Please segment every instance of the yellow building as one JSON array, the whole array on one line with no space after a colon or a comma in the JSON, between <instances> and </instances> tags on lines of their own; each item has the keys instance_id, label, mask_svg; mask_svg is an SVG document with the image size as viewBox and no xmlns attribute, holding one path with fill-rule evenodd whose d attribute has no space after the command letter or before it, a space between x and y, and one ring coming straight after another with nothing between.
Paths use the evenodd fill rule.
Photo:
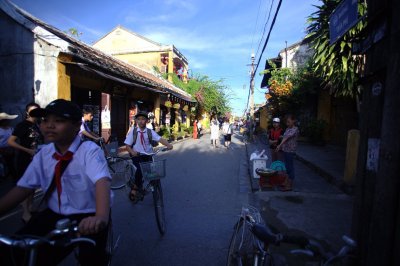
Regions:
<instances>
[{"instance_id":1,"label":"yellow building","mask_svg":"<svg viewBox=\"0 0 400 266\"><path fill-rule=\"evenodd\" d=\"M169 74L174 73L181 75L183 80L187 80L188 61L184 55L173 45L163 45L131 31L121 26L118 26L92 45L93 47L98 49L119 59L152 72L155 66L162 74L169 73ZM170 75L168 80L172 81L172 77Z\"/></svg>"}]
</instances>

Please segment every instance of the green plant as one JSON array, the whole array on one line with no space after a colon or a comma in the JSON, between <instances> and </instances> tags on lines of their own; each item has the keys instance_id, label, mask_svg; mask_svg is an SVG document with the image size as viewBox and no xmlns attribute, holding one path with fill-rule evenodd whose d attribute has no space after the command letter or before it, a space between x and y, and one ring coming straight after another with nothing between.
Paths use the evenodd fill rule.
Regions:
<instances>
[{"instance_id":1,"label":"green plant","mask_svg":"<svg viewBox=\"0 0 400 266\"><path fill-rule=\"evenodd\" d=\"M322 0L321 6L315 6L318 10L308 17L308 21L309 25L307 29L308 34L306 38L311 40L311 46L315 52L313 56L313 67L316 73L322 78L324 82L336 96L348 96L355 97L359 92L357 86L358 78L364 63L364 57L353 53L353 44L361 42L364 37L361 35L363 31L367 26L366 21L362 19L339 40L331 45L330 42L329 19L336 7L340 4L341 0ZM358 10L361 17L366 14L366 3L359 3Z\"/></svg>"},{"instance_id":2,"label":"green plant","mask_svg":"<svg viewBox=\"0 0 400 266\"><path fill-rule=\"evenodd\" d=\"M162 126L161 125L160 130L158 133L162 138L163 136L163 138L168 140L170 137L170 133L168 129L164 126Z\"/></svg>"},{"instance_id":3,"label":"green plant","mask_svg":"<svg viewBox=\"0 0 400 266\"><path fill-rule=\"evenodd\" d=\"M322 119L312 119L305 125L304 132L305 136L309 139L310 142L316 144L320 144L324 142L324 133L327 126L328 125L326 121Z\"/></svg>"}]
</instances>

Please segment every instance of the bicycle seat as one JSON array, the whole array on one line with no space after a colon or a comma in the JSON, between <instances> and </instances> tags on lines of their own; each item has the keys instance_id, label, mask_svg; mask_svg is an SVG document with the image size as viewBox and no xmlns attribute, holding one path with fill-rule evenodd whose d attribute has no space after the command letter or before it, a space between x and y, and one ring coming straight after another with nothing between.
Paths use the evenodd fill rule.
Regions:
<instances>
[{"instance_id":1,"label":"bicycle seat","mask_svg":"<svg viewBox=\"0 0 400 266\"><path fill-rule=\"evenodd\" d=\"M273 244L278 245L282 238L281 234L274 234L268 226L260 224L254 224L251 229L252 232L259 240L269 244Z\"/></svg>"}]
</instances>

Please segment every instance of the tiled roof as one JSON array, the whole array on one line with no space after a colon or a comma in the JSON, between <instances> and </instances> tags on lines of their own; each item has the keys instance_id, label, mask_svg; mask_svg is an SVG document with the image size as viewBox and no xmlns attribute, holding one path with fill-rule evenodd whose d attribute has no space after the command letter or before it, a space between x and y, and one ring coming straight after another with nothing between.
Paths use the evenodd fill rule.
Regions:
<instances>
[{"instance_id":1,"label":"tiled roof","mask_svg":"<svg viewBox=\"0 0 400 266\"><path fill-rule=\"evenodd\" d=\"M174 95L187 101L193 101L191 95L161 77L135 66L122 61L116 58L106 54L70 36L58 29L36 18L32 15L16 6L8 2L15 11L33 23L43 28L70 44L67 51L62 51L79 59L81 62L89 64L105 72L112 74L117 75L121 78L134 81L157 89L161 92L165 91L168 92L174 92Z\"/></svg>"}]
</instances>

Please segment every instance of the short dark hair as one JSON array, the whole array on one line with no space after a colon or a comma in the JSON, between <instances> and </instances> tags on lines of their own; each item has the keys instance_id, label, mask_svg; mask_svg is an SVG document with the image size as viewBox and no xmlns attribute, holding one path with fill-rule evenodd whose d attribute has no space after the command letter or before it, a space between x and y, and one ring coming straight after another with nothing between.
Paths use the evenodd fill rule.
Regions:
<instances>
[{"instance_id":1,"label":"short dark hair","mask_svg":"<svg viewBox=\"0 0 400 266\"><path fill-rule=\"evenodd\" d=\"M93 114L93 110L90 108L83 108L82 111L83 115L89 114Z\"/></svg>"},{"instance_id":2,"label":"short dark hair","mask_svg":"<svg viewBox=\"0 0 400 266\"><path fill-rule=\"evenodd\" d=\"M40 108L40 105L34 102L31 102L27 104L25 108L25 111L28 112L30 108L34 106L35 107Z\"/></svg>"},{"instance_id":3,"label":"short dark hair","mask_svg":"<svg viewBox=\"0 0 400 266\"><path fill-rule=\"evenodd\" d=\"M287 119L296 120L296 119L295 115L291 114L288 114L284 117Z\"/></svg>"}]
</instances>

